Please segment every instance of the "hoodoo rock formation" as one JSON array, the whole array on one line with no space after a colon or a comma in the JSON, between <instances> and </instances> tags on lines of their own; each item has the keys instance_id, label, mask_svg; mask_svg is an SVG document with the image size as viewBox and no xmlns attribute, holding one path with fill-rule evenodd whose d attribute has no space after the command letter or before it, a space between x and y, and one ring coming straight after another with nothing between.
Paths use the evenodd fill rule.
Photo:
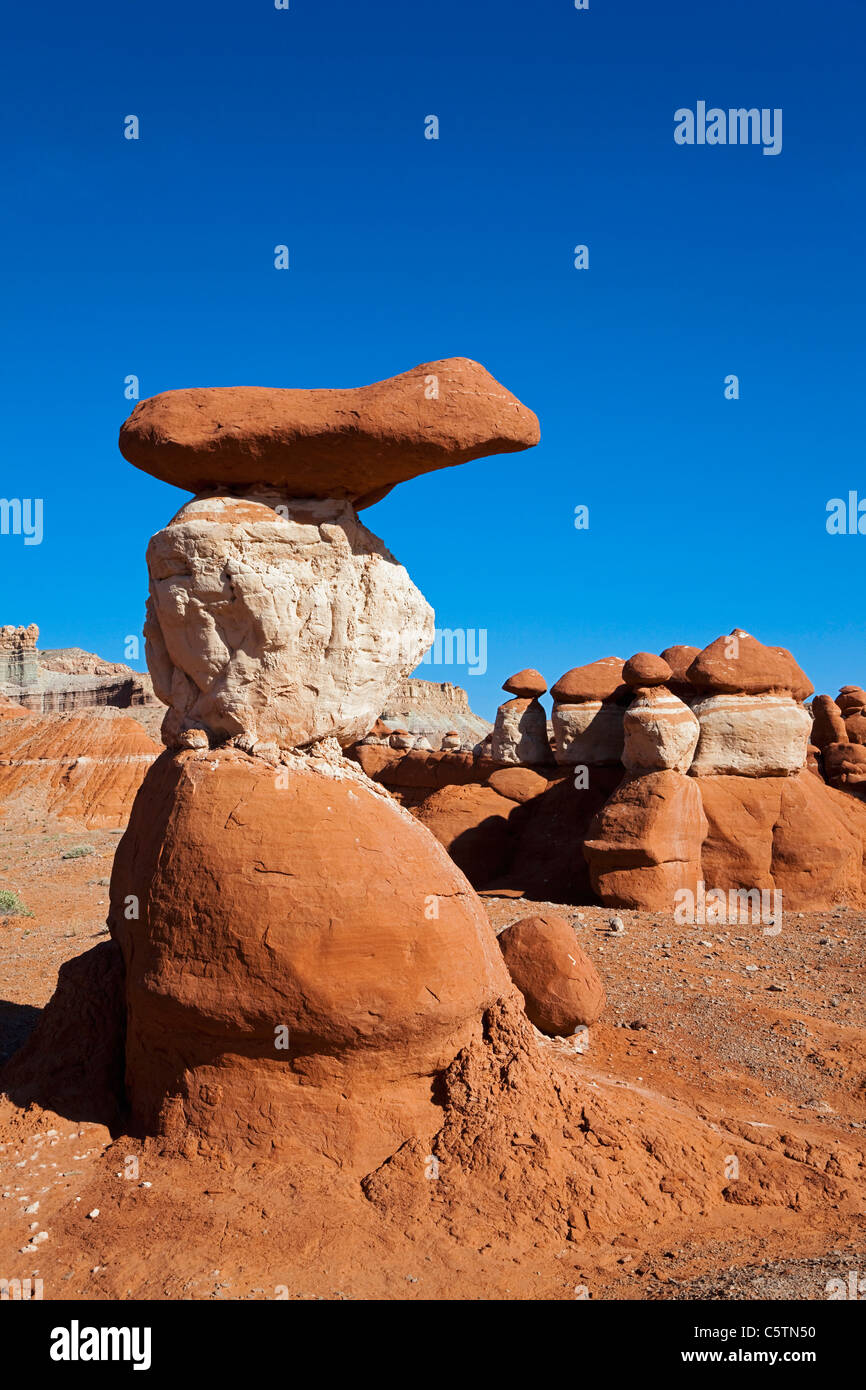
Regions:
<instances>
[{"instance_id":1,"label":"hoodoo rock formation","mask_svg":"<svg viewBox=\"0 0 866 1390\"><path fill-rule=\"evenodd\" d=\"M126 962L126 1086L138 1131L209 1148L301 1149L363 1174L410 1139L427 1141L441 1122L435 1083L462 1050L481 1041L483 1015L499 1000L517 1000L482 906L434 836L364 774L365 759L438 756L376 718L433 640L433 613L395 558L358 519L355 508L402 480L487 453L525 448L539 438L535 417L476 364L456 358L356 392L229 390L173 392L138 405L121 432L121 450L140 468L199 492L150 543L146 655L157 695L170 707L163 726L168 749L151 769L138 795L112 873L110 927ZM357 747L360 768L340 751L376 727L375 741ZM504 807L517 805L490 789L486 794Z\"/></svg>"},{"instance_id":2,"label":"hoodoo rock formation","mask_svg":"<svg viewBox=\"0 0 866 1390\"><path fill-rule=\"evenodd\" d=\"M516 697L500 705L498 710L491 741L491 756L494 761L505 764L542 765L553 762L548 736L546 715L538 697L545 693L547 686L536 670L524 670L507 679L502 688Z\"/></svg>"},{"instance_id":3,"label":"hoodoo rock formation","mask_svg":"<svg viewBox=\"0 0 866 1390\"><path fill-rule=\"evenodd\" d=\"M10 1244L51 1286L90 1298L259 1296L280 1279L288 1297L424 1296L567 1297L616 1289L682 1297L709 1286L694 1249L705 1232L709 1260L746 1259L751 1232L766 1268L808 1232L804 1261L825 1279L820 1223L846 1268L863 1211L863 1159L839 1103L857 1090L856 1013L832 983L852 968L848 934L813 950L810 935L831 904L864 902L866 693L854 686L805 708L810 686L791 656L737 631L702 650L680 646L577 666L553 685L553 742L543 721L544 677L529 667L504 682L510 698L490 735L457 692L406 677L433 634L429 606L355 509L403 478L534 441L535 418L476 365L458 359L356 392L180 391L137 406L121 437L138 466L200 490L151 541L147 657L167 712L165 752L116 710L94 716L93 759L68 756L86 721L0 703L0 792L49 784L94 825L119 822L146 766L112 870L109 940L68 961L33 1033L2 1069L12 1120L0 1135L21 1221ZM719 932L709 965L701 931L677 930L681 957L651 977L661 922L611 920L606 910L555 917L550 904L592 902L669 912L684 888L701 900L723 889L782 891L785 909L822 909L783 934ZM6 634L5 662L19 688L32 676L35 639ZM103 790L104 754L116 742L122 763L116 796ZM602 981L579 943L602 939L611 1018ZM143 1181L118 1184L120 1156L142 1158ZM56 674L101 678L68 652ZM738 943L754 953L738 981ZM486 914L474 886L499 899Z\"/></svg>"},{"instance_id":4,"label":"hoodoo rock formation","mask_svg":"<svg viewBox=\"0 0 866 1390\"><path fill-rule=\"evenodd\" d=\"M592 766L618 764L622 758L624 739L624 705L628 703L630 691L623 681L624 662L617 657L607 657L585 666L574 668L561 677L550 691L554 702L552 719L556 748L556 762Z\"/></svg>"},{"instance_id":5,"label":"hoodoo rock formation","mask_svg":"<svg viewBox=\"0 0 866 1390\"><path fill-rule=\"evenodd\" d=\"M866 799L866 692L854 686L804 705L812 685L790 654L737 629L704 648L671 646L660 656L642 651L625 662L613 656L570 670L553 685L554 763L543 761L539 701L545 679L535 670L522 671L503 684L515 697L500 709L491 743L467 759L444 750L433 762L409 766L370 764L371 775L384 782L440 840L479 891L517 893L548 902L589 902L656 911L673 909L683 890L695 895L701 883L723 890L780 892L790 910L819 910L839 902L859 902L866 893L866 814L842 792ZM535 705L535 739L521 725Z\"/></svg>"}]
</instances>

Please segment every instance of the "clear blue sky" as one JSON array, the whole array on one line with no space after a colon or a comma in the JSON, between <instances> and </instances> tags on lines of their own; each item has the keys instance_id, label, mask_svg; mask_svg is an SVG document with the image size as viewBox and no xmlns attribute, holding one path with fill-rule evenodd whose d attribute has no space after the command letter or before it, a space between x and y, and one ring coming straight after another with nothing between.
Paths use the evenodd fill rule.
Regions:
<instances>
[{"instance_id":1,"label":"clear blue sky","mask_svg":"<svg viewBox=\"0 0 866 1390\"><path fill-rule=\"evenodd\" d=\"M828 536L826 501L866 487L864 460L864 8L862 0L595 1L582 13L568 0L438 0L430 6L395 0L292 0L288 12L263 1L67 5L52 1L7 13L2 57L4 196L1 267L5 330L1 496L44 498L43 544L0 535L0 622L40 623L43 646L79 645L122 660L124 635L140 631L146 592L145 543L187 496L130 468L116 450L127 373L140 376L142 396L190 385L361 385L444 355L475 357L539 414L543 440L534 452L479 461L404 484L366 515L435 607L439 626L488 631L488 674L425 666L418 674L464 683L478 712L493 715L502 679L522 665L539 666L550 683L575 663L683 642L702 645L737 625L793 651L821 691L866 681L863 623L866 536ZM673 112L701 100L720 107L783 108L784 149L777 158L752 147L677 147ZM573 246L589 244L590 270L573 269ZM292 269L273 269L275 244L289 245ZM139 115L140 140L123 139L125 115ZM740 400L723 398L727 374L740 376ZM424 140L426 115L439 115L440 140ZM577 504L590 506L590 530L573 527Z\"/></svg>"}]
</instances>

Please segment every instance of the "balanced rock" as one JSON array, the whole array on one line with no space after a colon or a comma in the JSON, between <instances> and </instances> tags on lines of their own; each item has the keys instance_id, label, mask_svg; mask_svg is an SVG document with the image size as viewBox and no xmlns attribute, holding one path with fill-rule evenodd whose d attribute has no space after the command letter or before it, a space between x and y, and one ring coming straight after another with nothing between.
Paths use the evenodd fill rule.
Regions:
<instances>
[{"instance_id":1,"label":"balanced rock","mask_svg":"<svg viewBox=\"0 0 866 1390\"><path fill-rule=\"evenodd\" d=\"M333 735L345 744L364 735L374 722L392 687L415 666L433 639L433 611L383 543L360 523L349 502L303 501L262 493L247 497L214 497L190 501L149 544L150 596L145 630L147 659L158 697L171 708L162 732L169 746L178 746L186 729L204 729L218 742L242 735L293 749Z\"/></svg>"},{"instance_id":2,"label":"balanced rock","mask_svg":"<svg viewBox=\"0 0 866 1390\"><path fill-rule=\"evenodd\" d=\"M123 951L127 976L127 1078L133 1121L140 1132L220 1150L252 1149L263 1154L293 1146L330 1157L349 1172L367 1173L410 1137L431 1136L441 1122L430 1083L481 1030L481 1013L511 988L491 928L464 878L430 834L335 750L326 757L291 756L277 772L261 758L223 749L161 756L146 778L116 856L111 885L111 931ZM137 919L126 913L131 894L141 906Z\"/></svg>"},{"instance_id":3,"label":"balanced rock","mask_svg":"<svg viewBox=\"0 0 866 1390\"><path fill-rule=\"evenodd\" d=\"M566 920L554 914L526 917L504 929L497 938L511 978L524 999L527 1016L539 1031L552 1036L568 1036L581 1026L589 1026L597 1021L606 1003L605 991L596 969L578 944L574 931Z\"/></svg>"},{"instance_id":4,"label":"balanced rock","mask_svg":"<svg viewBox=\"0 0 866 1390\"><path fill-rule=\"evenodd\" d=\"M734 629L730 635L720 637L704 649L688 667L687 676L691 684L706 692L757 694L768 692L786 693L801 702L813 694L813 686L787 649L765 646L752 636L741 629Z\"/></svg>"},{"instance_id":5,"label":"balanced rock","mask_svg":"<svg viewBox=\"0 0 866 1390\"><path fill-rule=\"evenodd\" d=\"M196 493L215 487L236 490L276 490L292 498L342 498L361 506L373 504L396 484L422 474L488 455L518 451L534 446L540 438L538 419L479 364L463 357L421 365L396 377L361 388L300 390L257 387L201 388L168 391L140 402L120 430L120 451L130 463L160 479Z\"/></svg>"},{"instance_id":6,"label":"balanced rock","mask_svg":"<svg viewBox=\"0 0 866 1390\"><path fill-rule=\"evenodd\" d=\"M755 695L735 694L713 695L695 702L692 708L700 723L700 737L690 771L695 776L740 775L759 777L787 776L804 768L812 726L811 716L804 706L785 694L765 694Z\"/></svg>"},{"instance_id":7,"label":"balanced rock","mask_svg":"<svg viewBox=\"0 0 866 1390\"><path fill-rule=\"evenodd\" d=\"M460 734L454 730L450 730L444 735L441 746L443 751L459 751L462 746L462 742Z\"/></svg>"},{"instance_id":8,"label":"balanced rock","mask_svg":"<svg viewBox=\"0 0 866 1390\"><path fill-rule=\"evenodd\" d=\"M515 698L503 704L498 709L491 742L491 756L495 761L507 764L547 764L553 761L547 730L547 718L544 709L536 698Z\"/></svg>"},{"instance_id":9,"label":"balanced rock","mask_svg":"<svg viewBox=\"0 0 866 1390\"><path fill-rule=\"evenodd\" d=\"M625 664L622 671L622 680L629 688L634 689L662 686L668 684L674 675L668 662L661 657L649 653L641 652L630 658Z\"/></svg>"},{"instance_id":10,"label":"balanced rock","mask_svg":"<svg viewBox=\"0 0 866 1390\"><path fill-rule=\"evenodd\" d=\"M622 674L625 663L617 657L607 657L580 667L572 668L559 679L550 692L555 703L571 704L586 701L628 700L629 693L623 682Z\"/></svg>"},{"instance_id":11,"label":"balanced rock","mask_svg":"<svg viewBox=\"0 0 866 1390\"><path fill-rule=\"evenodd\" d=\"M546 692L547 686L543 676L536 670L532 668L527 668L509 677L503 684L502 689L516 697L523 698L538 698Z\"/></svg>"},{"instance_id":12,"label":"balanced rock","mask_svg":"<svg viewBox=\"0 0 866 1390\"><path fill-rule=\"evenodd\" d=\"M690 767L700 733L699 721L685 703L663 686L655 686L636 691L636 697L624 713L624 736L623 763L629 773L667 770L686 772Z\"/></svg>"}]
</instances>

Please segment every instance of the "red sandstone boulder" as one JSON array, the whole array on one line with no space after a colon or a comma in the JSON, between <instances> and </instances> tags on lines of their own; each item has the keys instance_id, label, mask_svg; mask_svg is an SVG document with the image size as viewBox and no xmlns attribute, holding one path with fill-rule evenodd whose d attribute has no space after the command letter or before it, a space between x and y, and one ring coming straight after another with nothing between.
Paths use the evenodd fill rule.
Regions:
<instances>
[{"instance_id":1,"label":"red sandstone boulder","mask_svg":"<svg viewBox=\"0 0 866 1390\"><path fill-rule=\"evenodd\" d=\"M625 664L622 671L622 679L629 688L634 689L666 685L673 677L673 672L668 662L661 657L649 653L641 652L630 658Z\"/></svg>"},{"instance_id":2,"label":"red sandstone boulder","mask_svg":"<svg viewBox=\"0 0 866 1390\"><path fill-rule=\"evenodd\" d=\"M671 669L672 675L667 684L672 693L687 703L699 693L688 679L688 670L695 658L700 655L701 648L684 645L674 645L661 652L661 658L667 662Z\"/></svg>"},{"instance_id":3,"label":"red sandstone boulder","mask_svg":"<svg viewBox=\"0 0 866 1390\"><path fill-rule=\"evenodd\" d=\"M782 893L785 909L798 911L821 910L833 902L859 902L863 885L864 837L866 833L866 814L856 802L840 804L837 793L805 773L782 782L779 820L774 827L772 872L776 887Z\"/></svg>"},{"instance_id":4,"label":"red sandstone boulder","mask_svg":"<svg viewBox=\"0 0 866 1390\"><path fill-rule=\"evenodd\" d=\"M527 698L537 698L546 692L547 686L543 676L533 668L526 668L508 678L503 684L502 689L516 697Z\"/></svg>"},{"instance_id":5,"label":"red sandstone boulder","mask_svg":"<svg viewBox=\"0 0 866 1390\"><path fill-rule=\"evenodd\" d=\"M751 889L781 892L785 911L820 910L835 902L856 901L861 891L866 813L805 771L786 779L721 776L697 779L709 828L702 849L702 871L707 890Z\"/></svg>"},{"instance_id":6,"label":"red sandstone boulder","mask_svg":"<svg viewBox=\"0 0 866 1390\"><path fill-rule=\"evenodd\" d=\"M678 682L688 682L688 670L693 662L701 653L701 649L693 646L683 645L674 645L661 652L661 658L671 667L672 679Z\"/></svg>"},{"instance_id":7,"label":"red sandstone boulder","mask_svg":"<svg viewBox=\"0 0 866 1390\"><path fill-rule=\"evenodd\" d=\"M549 1035L569 1036L579 1027L592 1025L599 1018L606 1003L605 991L596 969L578 944L574 931L565 919L552 914L524 918L506 928L497 938L513 982L524 998L527 1016L539 1030Z\"/></svg>"},{"instance_id":8,"label":"red sandstone boulder","mask_svg":"<svg viewBox=\"0 0 866 1390\"><path fill-rule=\"evenodd\" d=\"M491 882L492 886L520 894L534 901L574 904L592 902L595 896L587 862L579 849L596 814L622 779L622 767L591 767L586 785L576 786L573 776L568 775L551 782L545 791L518 807L508 819L515 842L513 860L504 876Z\"/></svg>"},{"instance_id":9,"label":"red sandstone boulder","mask_svg":"<svg viewBox=\"0 0 866 1390\"><path fill-rule=\"evenodd\" d=\"M328 1155L339 1168L366 1173L411 1137L431 1137L441 1122L430 1082L481 1032L481 1013L511 987L486 916L462 875L432 836L345 760L298 757L282 768L227 748L200 754L162 755L145 780L116 857L112 878L110 926L125 958L128 1020L126 1074L134 1124L141 1133L160 1134L182 1146L257 1150L269 1157L276 1147Z\"/></svg>"},{"instance_id":10,"label":"red sandstone boulder","mask_svg":"<svg viewBox=\"0 0 866 1390\"><path fill-rule=\"evenodd\" d=\"M811 707L813 722L811 737L812 743L821 750L830 743L845 742L848 738L845 720L836 702L828 695L818 695L812 700Z\"/></svg>"},{"instance_id":11,"label":"red sandstone boulder","mask_svg":"<svg viewBox=\"0 0 866 1390\"><path fill-rule=\"evenodd\" d=\"M785 649L765 646L743 630L735 629L730 635L719 637L699 654L688 668L687 678L695 686L707 692L757 694L768 692L782 692L790 694L795 700L803 701L813 693L813 687L790 653Z\"/></svg>"},{"instance_id":12,"label":"red sandstone boulder","mask_svg":"<svg viewBox=\"0 0 866 1390\"><path fill-rule=\"evenodd\" d=\"M823 770L827 782L834 788L862 799L866 799L866 746L845 742L825 745L822 751Z\"/></svg>"},{"instance_id":13,"label":"red sandstone boulder","mask_svg":"<svg viewBox=\"0 0 866 1390\"><path fill-rule=\"evenodd\" d=\"M771 891L775 886L772 874L773 830L780 814L783 779L733 776L709 776L697 780L708 825L708 829L701 851L703 878L708 889L754 888Z\"/></svg>"},{"instance_id":14,"label":"red sandstone boulder","mask_svg":"<svg viewBox=\"0 0 866 1390\"><path fill-rule=\"evenodd\" d=\"M836 702L846 720L850 714L862 712L866 704L866 692L860 687L848 685L842 688Z\"/></svg>"},{"instance_id":15,"label":"red sandstone boulder","mask_svg":"<svg viewBox=\"0 0 866 1390\"><path fill-rule=\"evenodd\" d=\"M674 771L660 771L638 776L627 776L595 818L583 847L594 889L605 904L656 911L673 908L677 891L686 889L695 893L700 874L701 847L707 828L697 780Z\"/></svg>"},{"instance_id":16,"label":"red sandstone boulder","mask_svg":"<svg viewBox=\"0 0 866 1390\"><path fill-rule=\"evenodd\" d=\"M547 779L528 767L506 767L496 771L487 780L487 785L500 795L519 804L524 803L546 791L548 784Z\"/></svg>"},{"instance_id":17,"label":"red sandstone boulder","mask_svg":"<svg viewBox=\"0 0 866 1390\"><path fill-rule=\"evenodd\" d=\"M556 682L551 692L554 702L566 704L579 703L585 701L604 701L615 700L626 703L631 697L629 690L623 683L622 674L625 663L617 657L608 657L586 665L570 669Z\"/></svg>"},{"instance_id":18,"label":"red sandstone boulder","mask_svg":"<svg viewBox=\"0 0 866 1390\"><path fill-rule=\"evenodd\" d=\"M451 785L434 792L413 809L413 813L443 846L475 888L484 888L505 873L510 864L515 848L514 833L509 824L510 815L518 805L489 787L475 784L461 786Z\"/></svg>"},{"instance_id":19,"label":"red sandstone boulder","mask_svg":"<svg viewBox=\"0 0 866 1390\"><path fill-rule=\"evenodd\" d=\"M539 443L538 419L479 364L463 357L421 365L399 376L364 387L348 389L279 389L260 387L196 388L168 391L140 402L120 430L120 451L130 463L164 481L197 493L218 485L246 489L261 485L277 488L291 498L348 498L360 507L378 500L398 483L433 470L458 465L483 456L522 450Z\"/></svg>"},{"instance_id":20,"label":"red sandstone boulder","mask_svg":"<svg viewBox=\"0 0 866 1390\"><path fill-rule=\"evenodd\" d=\"M866 745L866 713L859 711L848 714L844 720L846 735L852 744Z\"/></svg>"}]
</instances>

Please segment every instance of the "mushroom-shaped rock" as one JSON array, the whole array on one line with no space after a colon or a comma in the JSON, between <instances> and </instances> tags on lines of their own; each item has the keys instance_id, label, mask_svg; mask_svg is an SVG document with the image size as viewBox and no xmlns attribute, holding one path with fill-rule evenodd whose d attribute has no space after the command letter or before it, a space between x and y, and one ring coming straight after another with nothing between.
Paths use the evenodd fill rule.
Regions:
<instances>
[{"instance_id":1,"label":"mushroom-shaped rock","mask_svg":"<svg viewBox=\"0 0 866 1390\"><path fill-rule=\"evenodd\" d=\"M247 490L258 485L275 488L293 497L344 498L362 507L380 499L396 484L437 469L458 465L479 457L522 450L537 444L540 434L536 416L477 363L462 357L420 365L404 374L368 386L350 389L275 389L263 387L192 388L165 392L140 402L120 430L120 451L130 463L162 480L197 493L215 487Z\"/></svg>"},{"instance_id":2,"label":"mushroom-shaped rock","mask_svg":"<svg viewBox=\"0 0 866 1390\"><path fill-rule=\"evenodd\" d=\"M734 629L731 634L717 638L698 655L688 668L687 677L692 684L708 693L753 694L785 692L801 703L812 694L814 688L789 651L783 648L766 646L742 629Z\"/></svg>"},{"instance_id":3,"label":"mushroom-shaped rock","mask_svg":"<svg viewBox=\"0 0 866 1390\"><path fill-rule=\"evenodd\" d=\"M459 751L462 746L462 741L461 736L457 731L453 730L445 733L442 740L441 747L442 751Z\"/></svg>"},{"instance_id":4,"label":"mushroom-shaped rock","mask_svg":"<svg viewBox=\"0 0 866 1390\"><path fill-rule=\"evenodd\" d=\"M589 1026L597 1021L606 1003L605 991L596 969L578 944L573 930L566 920L554 914L526 917L506 928L498 938L505 962L514 983L524 998L527 1016L540 1031L553 1036L568 1036L581 1026Z\"/></svg>"},{"instance_id":5,"label":"mushroom-shaped rock","mask_svg":"<svg viewBox=\"0 0 866 1390\"><path fill-rule=\"evenodd\" d=\"M503 684L502 689L506 692L518 698L538 698L546 692L547 686L543 676L536 670L532 668L526 668L509 677Z\"/></svg>"},{"instance_id":6,"label":"mushroom-shaped rock","mask_svg":"<svg viewBox=\"0 0 866 1390\"><path fill-rule=\"evenodd\" d=\"M671 680L673 673L668 663L662 658L651 653L641 652L630 658L623 667L622 678L625 684L631 689L647 688L665 685Z\"/></svg>"},{"instance_id":7,"label":"mushroom-shaped rock","mask_svg":"<svg viewBox=\"0 0 866 1390\"><path fill-rule=\"evenodd\" d=\"M415 746L415 736L411 734L405 729L399 729L392 732L389 739L390 746L394 749L407 751L411 749Z\"/></svg>"},{"instance_id":8,"label":"mushroom-shaped rock","mask_svg":"<svg viewBox=\"0 0 866 1390\"><path fill-rule=\"evenodd\" d=\"M626 702L630 697L628 689L623 684L622 674L625 663L618 657L607 657L592 663L569 670L556 682L551 692L553 700L558 703L570 704L585 701L605 701L613 699Z\"/></svg>"}]
</instances>

